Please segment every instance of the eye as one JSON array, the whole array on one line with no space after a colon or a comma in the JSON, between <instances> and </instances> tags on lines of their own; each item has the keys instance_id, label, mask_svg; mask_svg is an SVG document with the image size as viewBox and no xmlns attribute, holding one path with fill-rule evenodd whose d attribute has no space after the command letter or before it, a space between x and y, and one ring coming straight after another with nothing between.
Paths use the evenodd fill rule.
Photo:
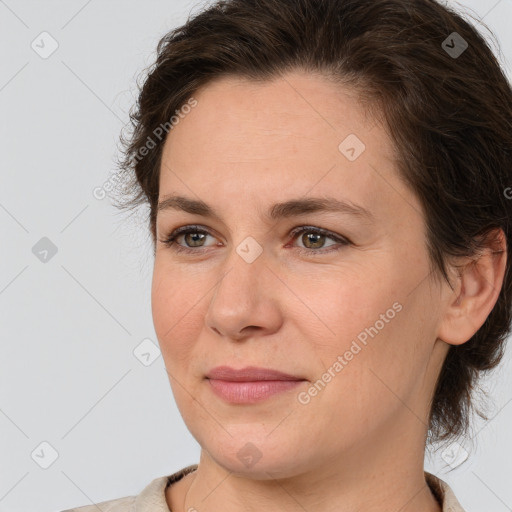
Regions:
<instances>
[{"instance_id":1,"label":"eye","mask_svg":"<svg viewBox=\"0 0 512 512\"><path fill-rule=\"evenodd\" d=\"M302 242L303 246L293 247L303 253L318 255L333 251L339 250L343 247L352 244L347 239L324 229L311 226L301 226L291 231L290 235L294 240L298 239ZM200 248L209 247L205 242L208 236L214 237L205 229L199 226L184 226L175 230L166 238L159 241L178 252L193 253L197 254L201 253ZM334 241L334 244L326 245L326 240ZM223 245L218 243L210 245Z\"/></svg>"},{"instance_id":2,"label":"eye","mask_svg":"<svg viewBox=\"0 0 512 512\"><path fill-rule=\"evenodd\" d=\"M311 226L303 226L293 230L291 233L294 239L298 239L303 245L303 247L297 247L302 252L306 252L309 254L324 254L332 251L339 250L344 246L350 245L350 241L342 237L324 229ZM326 246L325 244L328 239L332 240L336 243Z\"/></svg>"},{"instance_id":3,"label":"eye","mask_svg":"<svg viewBox=\"0 0 512 512\"><path fill-rule=\"evenodd\" d=\"M207 236L212 236L209 232L203 229L199 226L184 226L175 230L165 239L160 241L166 245L171 247L178 252L199 252L193 249L195 248L205 247L204 244ZM182 245L181 243L176 243L182 238L186 245Z\"/></svg>"}]
</instances>

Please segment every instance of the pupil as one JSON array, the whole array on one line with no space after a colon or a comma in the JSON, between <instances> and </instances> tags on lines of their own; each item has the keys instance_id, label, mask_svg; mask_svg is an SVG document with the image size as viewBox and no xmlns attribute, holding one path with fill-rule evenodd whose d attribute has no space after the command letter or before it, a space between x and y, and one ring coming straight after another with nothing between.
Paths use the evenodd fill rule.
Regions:
<instances>
[{"instance_id":1,"label":"pupil","mask_svg":"<svg viewBox=\"0 0 512 512\"><path fill-rule=\"evenodd\" d=\"M185 235L185 237L187 245L192 246L198 246L202 245L200 244L195 245L195 242L201 242L202 238L204 238L205 235L201 233L189 233ZM192 243L189 243L189 239L190 241L192 238Z\"/></svg>"},{"instance_id":2,"label":"pupil","mask_svg":"<svg viewBox=\"0 0 512 512\"><path fill-rule=\"evenodd\" d=\"M323 246L323 239L324 235L312 233L308 233L303 235L303 243L307 248L309 243L311 248L317 248ZM185 237L187 245L192 246L201 246L201 242L203 241L205 235L201 233L187 233Z\"/></svg>"},{"instance_id":3,"label":"pupil","mask_svg":"<svg viewBox=\"0 0 512 512\"><path fill-rule=\"evenodd\" d=\"M309 248L317 248L322 246L323 244L323 239L324 235L312 233L308 233L310 234L305 234L303 238L303 243L305 239L308 242L304 244L304 245ZM309 242L311 242L313 246L314 247L308 247Z\"/></svg>"}]
</instances>

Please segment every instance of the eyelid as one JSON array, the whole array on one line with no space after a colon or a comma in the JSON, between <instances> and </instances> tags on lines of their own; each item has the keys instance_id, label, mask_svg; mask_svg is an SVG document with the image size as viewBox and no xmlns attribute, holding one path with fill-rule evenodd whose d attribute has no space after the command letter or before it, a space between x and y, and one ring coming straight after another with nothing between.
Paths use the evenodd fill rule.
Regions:
<instances>
[{"instance_id":1,"label":"eyelid","mask_svg":"<svg viewBox=\"0 0 512 512\"><path fill-rule=\"evenodd\" d=\"M337 234L329 230L322 228L310 225L303 225L297 227L290 231L289 236L295 238L299 234L305 232L312 232L323 235L329 238L331 238L339 242L351 243L347 238Z\"/></svg>"},{"instance_id":2,"label":"eyelid","mask_svg":"<svg viewBox=\"0 0 512 512\"><path fill-rule=\"evenodd\" d=\"M221 239L221 238L214 229L198 224L188 224L179 227L169 232L163 228L164 235L167 239L191 232L195 232L207 234L215 237ZM170 233L166 236L165 233Z\"/></svg>"},{"instance_id":3,"label":"eyelid","mask_svg":"<svg viewBox=\"0 0 512 512\"><path fill-rule=\"evenodd\" d=\"M289 232L288 236L292 238L292 243L301 233L310 232L325 236L334 240L337 244L323 248L315 249L310 249L303 247L291 246L302 252L311 255L320 255L339 250L344 247L349 245L353 245L349 239L343 236L326 229L315 226L307 225L301 225L296 227ZM175 229L165 238L159 241L172 248L177 252L194 253L198 254L203 249L212 246L199 246L195 248L183 246L175 242L180 235L191 233L198 233L215 237L211 229L200 225L186 225ZM290 245L287 242L287 247Z\"/></svg>"}]
</instances>

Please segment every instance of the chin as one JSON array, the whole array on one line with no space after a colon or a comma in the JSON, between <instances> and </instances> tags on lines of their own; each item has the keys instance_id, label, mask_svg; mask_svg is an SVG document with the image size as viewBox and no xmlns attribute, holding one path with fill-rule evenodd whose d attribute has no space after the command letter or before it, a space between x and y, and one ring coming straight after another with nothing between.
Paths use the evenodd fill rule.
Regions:
<instances>
[{"instance_id":1,"label":"chin","mask_svg":"<svg viewBox=\"0 0 512 512\"><path fill-rule=\"evenodd\" d=\"M272 478L285 478L294 476L300 473L302 465L304 472L311 468L311 459L304 450L304 442L299 442L296 446L285 442L290 438L283 429L282 435L268 436L268 431L255 433L254 425L247 425L247 429L239 428L235 434L232 429L227 428L231 436L226 433L220 438L216 435L208 439L201 439L200 445L203 446L208 455L221 467L237 476L260 480L268 480Z\"/></svg>"}]
</instances>

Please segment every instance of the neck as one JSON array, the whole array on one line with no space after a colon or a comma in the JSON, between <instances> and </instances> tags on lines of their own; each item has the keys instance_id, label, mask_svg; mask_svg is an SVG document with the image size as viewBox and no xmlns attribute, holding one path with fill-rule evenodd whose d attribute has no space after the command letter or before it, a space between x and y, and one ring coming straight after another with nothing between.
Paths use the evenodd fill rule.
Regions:
<instances>
[{"instance_id":1,"label":"neck","mask_svg":"<svg viewBox=\"0 0 512 512\"><path fill-rule=\"evenodd\" d=\"M281 473L279 477L269 469L257 475L243 474L219 465L206 451L202 450L198 469L192 473L182 496L172 512L181 512L207 509L214 512L253 512L264 510L271 512L295 512L307 510L321 510L327 512L346 512L350 511L383 512L441 512L441 508L426 482L423 469L424 457L424 445L418 447L417 437L411 434L411 424L402 430L408 434L393 435L388 442L383 442L382 431L373 441L367 438L364 446L354 447L337 457L316 466L312 464L306 472L298 472L290 468L287 475Z\"/></svg>"}]
</instances>

